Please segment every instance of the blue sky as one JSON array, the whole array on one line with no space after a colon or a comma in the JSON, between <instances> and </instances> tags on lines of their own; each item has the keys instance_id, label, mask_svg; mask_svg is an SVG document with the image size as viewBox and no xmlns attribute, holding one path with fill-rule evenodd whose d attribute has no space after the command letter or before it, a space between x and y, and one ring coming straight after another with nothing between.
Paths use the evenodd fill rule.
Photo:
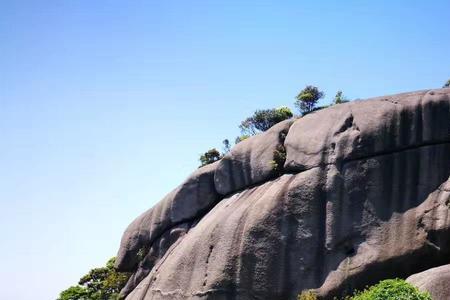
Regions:
<instances>
[{"instance_id":1,"label":"blue sky","mask_svg":"<svg viewBox=\"0 0 450 300\"><path fill-rule=\"evenodd\" d=\"M0 272L3 299L28 300L54 299L60 291L73 284L92 267L102 265L116 253L123 229L140 213L153 205L197 167L199 154L212 147L220 147L224 138L234 139L239 133L238 123L257 109L293 105L295 95L307 84L318 85L328 95L321 103L327 103L340 88L348 98L363 98L406 91L440 87L450 76L450 1L185 1L4 1L0 3L0 222L2 268Z\"/></svg>"}]
</instances>

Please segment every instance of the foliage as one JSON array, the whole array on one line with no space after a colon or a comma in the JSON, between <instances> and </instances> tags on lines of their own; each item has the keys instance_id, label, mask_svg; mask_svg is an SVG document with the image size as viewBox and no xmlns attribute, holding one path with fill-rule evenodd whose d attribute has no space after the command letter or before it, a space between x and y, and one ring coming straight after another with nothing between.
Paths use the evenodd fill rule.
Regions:
<instances>
[{"instance_id":1,"label":"foliage","mask_svg":"<svg viewBox=\"0 0 450 300\"><path fill-rule=\"evenodd\" d=\"M252 116L242 121L239 127L242 133L246 135L254 135L259 132L263 132L267 130L274 125L284 120L291 118L293 115L292 111L287 107L279 107L281 108L260 110L255 111Z\"/></svg>"},{"instance_id":2,"label":"foliage","mask_svg":"<svg viewBox=\"0 0 450 300\"><path fill-rule=\"evenodd\" d=\"M333 101L333 104L339 104L349 102L349 100L344 96L342 91L340 89L336 94Z\"/></svg>"},{"instance_id":3,"label":"foliage","mask_svg":"<svg viewBox=\"0 0 450 300\"><path fill-rule=\"evenodd\" d=\"M283 168L285 160L286 160L286 151L284 146L280 144L280 145L277 146L276 150L274 150L273 155L273 160L271 161L272 169L278 174L282 173Z\"/></svg>"},{"instance_id":4,"label":"foliage","mask_svg":"<svg viewBox=\"0 0 450 300\"><path fill-rule=\"evenodd\" d=\"M79 286L72 286L60 293L59 298L56 300L90 300L86 287Z\"/></svg>"},{"instance_id":5,"label":"foliage","mask_svg":"<svg viewBox=\"0 0 450 300\"><path fill-rule=\"evenodd\" d=\"M443 88L447 88L450 87L450 79L444 84Z\"/></svg>"},{"instance_id":6,"label":"foliage","mask_svg":"<svg viewBox=\"0 0 450 300\"><path fill-rule=\"evenodd\" d=\"M323 98L325 94L316 87L314 86L308 85L296 96L296 100L295 104L303 115L312 111L317 103L319 99Z\"/></svg>"},{"instance_id":7,"label":"foliage","mask_svg":"<svg viewBox=\"0 0 450 300\"><path fill-rule=\"evenodd\" d=\"M223 143L223 155L228 154L226 153L230 152L231 148L231 145L228 139L224 139L222 143Z\"/></svg>"},{"instance_id":8,"label":"foliage","mask_svg":"<svg viewBox=\"0 0 450 300\"><path fill-rule=\"evenodd\" d=\"M200 156L199 161L200 159L201 165L200 167L202 167L215 162L221 159L222 157L222 156L219 151L215 148L212 148Z\"/></svg>"},{"instance_id":9,"label":"foliage","mask_svg":"<svg viewBox=\"0 0 450 300\"><path fill-rule=\"evenodd\" d=\"M298 296L298 300L316 300L318 299L316 294L312 291L310 290L306 290L308 291L304 291Z\"/></svg>"},{"instance_id":10,"label":"foliage","mask_svg":"<svg viewBox=\"0 0 450 300\"><path fill-rule=\"evenodd\" d=\"M250 117L241 122L240 127L242 134L235 139L235 144L237 144L253 135L267 130L274 125L282 121L294 117L292 112L287 106L274 109L258 110ZM221 153L215 148L209 150L201 155L199 159L201 163L200 167L210 164L219 160L231 150L231 142L226 138L223 142L223 153Z\"/></svg>"},{"instance_id":11,"label":"foliage","mask_svg":"<svg viewBox=\"0 0 450 300\"><path fill-rule=\"evenodd\" d=\"M137 257L139 262L143 261L145 257L149 251L148 247L144 246L140 247L137 253Z\"/></svg>"},{"instance_id":12,"label":"foliage","mask_svg":"<svg viewBox=\"0 0 450 300\"><path fill-rule=\"evenodd\" d=\"M236 144L237 144L242 141L250 137L250 136L245 134L237 137L236 136L235 143Z\"/></svg>"},{"instance_id":13,"label":"foliage","mask_svg":"<svg viewBox=\"0 0 450 300\"><path fill-rule=\"evenodd\" d=\"M388 279L382 281L375 285L361 292L356 292L353 296L345 298L351 300L432 300L431 296L425 292L421 292L415 287L411 285L405 281L401 279Z\"/></svg>"},{"instance_id":14,"label":"foliage","mask_svg":"<svg viewBox=\"0 0 450 300\"><path fill-rule=\"evenodd\" d=\"M279 133L279 143L273 153L273 159L271 162L272 168L277 174L281 174L283 170L285 161L286 161L286 150L284 144L285 139L287 135L287 130L285 130Z\"/></svg>"},{"instance_id":15,"label":"foliage","mask_svg":"<svg viewBox=\"0 0 450 300\"><path fill-rule=\"evenodd\" d=\"M108 300L119 299L119 292L124 287L130 276L130 273L122 273L115 270L114 266L115 258L111 258L107 263L105 267L95 268L89 271L90 272L81 278L78 286L73 286L60 293L58 300Z\"/></svg>"}]
</instances>

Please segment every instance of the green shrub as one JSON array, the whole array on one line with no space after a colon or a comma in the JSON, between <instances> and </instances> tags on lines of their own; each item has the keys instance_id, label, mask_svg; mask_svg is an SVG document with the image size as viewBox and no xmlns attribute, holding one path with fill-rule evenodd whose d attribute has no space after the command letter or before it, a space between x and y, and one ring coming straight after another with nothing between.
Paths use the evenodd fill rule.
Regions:
<instances>
[{"instance_id":1,"label":"green shrub","mask_svg":"<svg viewBox=\"0 0 450 300\"><path fill-rule=\"evenodd\" d=\"M132 273L119 272L114 268L115 258L112 258L107 262L105 267L91 269L88 274L84 275L79 281L78 285L70 287L67 289L61 292L57 300L115 300L120 299L119 292L125 285Z\"/></svg>"},{"instance_id":2,"label":"green shrub","mask_svg":"<svg viewBox=\"0 0 450 300\"><path fill-rule=\"evenodd\" d=\"M316 294L312 291L310 290L306 290L308 291L304 291L298 296L298 300L316 300L318 299Z\"/></svg>"},{"instance_id":3,"label":"green shrub","mask_svg":"<svg viewBox=\"0 0 450 300\"><path fill-rule=\"evenodd\" d=\"M138 250L137 257L139 262L143 261L145 257L149 251L148 247L144 246L143 246Z\"/></svg>"},{"instance_id":4,"label":"green shrub","mask_svg":"<svg viewBox=\"0 0 450 300\"><path fill-rule=\"evenodd\" d=\"M295 107L296 106L297 106L302 114L303 115L313 111L319 99L323 98L325 94L316 87L315 86L307 85L296 97Z\"/></svg>"},{"instance_id":5,"label":"green shrub","mask_svg":"<svg viewBox=\"0 0 450 300\"><path fill-rule=\"evenodd\" d=\"M236 137L235 142L235 144L237 144L244 140L248 139L250 136L251 135L247 135L246 134Z\"/></svg>"},{"instance_id":6,"label":"green shrub","mask_svg":"<svg viewBox=\"0 0 450 300\"><path fill-rule=\"evenodd\" d=\"M288 107L282 107L278 108L259 110L255 111L253 115L249 117L242 121L239 127L241 129L241 133L245 135L251 136L261 132L267 131L270 128L276 124L284 120L289 119L294 116L292 112Z\"/></svg>"},{"instance_id":7,"label":"green shrub","mask_svg":"<svg viewBox=\"0 0 450 300\"><path fill-rule=\"evenodd\" d=\"M349 100L344 96L342 91L340 89L336 94L335 96L332 104L334 105L335 104L340 104L349 102Z\"/></svg>"},{"instance_id":8,"label":"green shrub","mask_svg":"<svg viewBox=\"0 0 450 300\"><path fill-rule=\"evenodd\" d=\"M284 164L286 160L286 150L284 144L285 139L287 135L287 130L284 130L279 133L279 143L273 153L273 160L270 162L273 170L274 170L276 174L282 174L284 168Z\"/></svg>"},{"instance_id":9,"label":"green shrub","mask_svg":"<svg viewBox=\"0 0 450 300\"><path fill-rule=\"evenodd\" d=\"M449 88L450 86L450 79L444 84L443 88Z\"/></svg>"},{"instance_id":10,"label":"green shrub","mask_svg":"<svg viewBox=\"0 0 450 300\"><path fill-rule=\"evenodd\" d=\"M388 279L382 281L375 285L361 292L356 292L353 296L344 298L350 300L432 300L431 296L425 292L421 292L415 287L405 281L401 279Z\"/></svg>"},{"instance_id":11,"label":"green shrub","mask_svg":"<svg viewBox=\"0 0 450 300\"><path fill-rule=\"evenodd\" d=\"M273 160L270 162L273 170L278 174L281 174L283 170L284 165L286 158L286 150L284 146L280 144L280 145L277 146L276 150L274 150L273 155Z\"/></svg>"},{"instance_id":12,"label":"green shrub","mask_svg":"<svg viewBox=\"0 0 450 300\"><path fill-rule=\"evenodd\" d=\"M200 159L201 165L198 167L202 167L215 162L221 159L222 158L222 154L217 150L218 149L212 148L200 156L199 161Z\"/></svg>"}]
</instances>

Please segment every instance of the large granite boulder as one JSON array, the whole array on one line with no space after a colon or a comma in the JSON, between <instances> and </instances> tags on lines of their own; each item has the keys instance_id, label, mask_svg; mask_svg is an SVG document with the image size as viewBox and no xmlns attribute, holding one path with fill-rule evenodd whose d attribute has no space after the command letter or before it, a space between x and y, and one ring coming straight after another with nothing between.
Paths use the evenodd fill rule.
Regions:
<instances>
[{"instance_id":1,"label":"large granite boulder","mask_svg":"<svg viewBox=\"0 0 450 300\"><path fill-rule=\"evenodd\" d=\"M433 268L417 274L415 274L407 278L407 282L412 284L419 288L421 291L425 291L429 292L433 300L446 300L450 299L450 265L445 265L439 267Z\"/></svg>"},{"instance_id":2,"label":"large granite boulder","mask_svg":"<svg viewBox=\"0 0 450 300\"><path fill-rule=\"evenodd\" d=\"M185 208L189 213L174 221L171 213L147 213L126 231L119 254L119 268L135 271L123 293L129 300L186 299L294 299L302 290L313 289L322 299L331 299L386 278L403 277L450 262L450 88L404 94L339 105L309 114L293 123L285 122L271 131L256 137L248 143L233 149L227 160L216 163L207 173L209 179L214 172L214 184L209 188L215 196L199 209ZM264 169L274 147L283 143L274 133L287 132L284 146L287 152L284 174L277 174ZM135 242L149 250L142 261L135 259ZM199 198L179 202L187 205L209 196L201 192ZM256 153L264 153L260 162ZM162 203L173 203L165 198ZM222 200L218 194L227 195Z\"/></svg>"}]
</instances>

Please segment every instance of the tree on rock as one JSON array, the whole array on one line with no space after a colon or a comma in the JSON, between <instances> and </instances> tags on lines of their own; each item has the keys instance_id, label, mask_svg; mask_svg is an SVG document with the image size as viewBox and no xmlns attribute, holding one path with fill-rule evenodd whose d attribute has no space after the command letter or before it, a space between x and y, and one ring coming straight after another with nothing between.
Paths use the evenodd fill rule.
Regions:
<instances>
[{"instance_id":1,"label":"tree on rock","mask_svg":"<svg viewBox=\"0 0 450 300\"><path fill-rule=\"evenodd\" d=\"M450 79L444 84L443 88L447 88L450 87Z\"/></svg>"},{"instance_id":2,"label":"tree on rock","mask_svg":"<svg viewBox=\"0 0 450 300\"><path fill-rule=\"evenodd\" d=\"M304 115L308 113L313 111L317 103L320 99L324 97L325 94L316 87L315 86L307 85L296 97L297 101L296 99L295 105L299 108L300 112Z\"/></svg>"},{"instance_id":3,"label":"tree on rock","mask_svg":"<svg viewBox=\"0 0 450 300\"><path fill-rule=\"evenodd\" d=\"M235 142L235 144L237 144L250 137L250 135L244 134L243 135L236 137Z\"/></svg>"},{"instance_id":4,"label":"tree on rock","mask_svg":"<svg viewBox=\"0 0 450 300\"><path fill-rule=\"evenodd\" d=\"M114 267L115 258L111 258L107 263L105 267L95 268L89 271L89 273L82 277L79 282L79 285L70 287L68 289L61 292L57 300L112 300L119 299L119 295L120 291L125 285L131 273L124 273L116 271Z\"/></svg>"},{"instance_id":5,"label":"tree on rock","mask_svg":"<svg viewBox=\"0 0 450 300\"><path fill-rule=\"evenodd\" d=\"M231 148L231 145L228 139L224 139L226 140L223 140L222 145L223 143L223 155L224 155L230 152Z\"/></svg>"},{"instance_id":6,"label":"tree on rock","mask_svg":"<svg viewBox=\"0 0 450 300\"><path fill-rule=\"evenodd\" d=\"M274 125L282 121L293 117L292 111L287 107L280 107L280 108L260 110L255 111L253 115L242 121L239 127L241 129L242 135L237 137L235 140L235 145L255 134L266 131ZM199 159L201 163L200 167L213 163L219 160L231 150L230 140L226 139L223 142L223 151L222 155L215 147L202 154Z\"/></svg>"},{"instance_id":7,"label":"tree on rock","mask_svg":"<svg viewBox=\"0 0 450 300\"><path fill-rule=\"evenodd\" d=\"M87 287L77 286L73 286L61 292L58 299L56 300L87 300L91 299L88 292L86 288Z\"/></svg>"},{"instance_id":8,"label":"tree on rock","mask_svg":"<svg viewBox=\"0 0 450 300\"><path fill-rule=\"evenodd\" d=\"M349 100L344 96L342 91L340 89L336 94L333 100L333 104L339 104L349 102Z\"/></svg>"},{"instance_id":9,"label":"tree on rock","mask_svg":"<svg viewBox=\"0 0 450 300\"><path fill-rule=\"evenodd\" d=\"M252 116L247 118L243 121L241 123L239 127L244 136L249 136L257 134L257 133L266 131L274 125L284 120L291 118L293 115L292 111L287 107L280 107L280 108L260 110L256 110Z\"/></svg>"},{"instance_id":10,"label":"tree on rock","mask_svg":"<svg viewBox=\"0 0 450 300\"><path fill-rule=\"evenodd\" d=\"M201 163L200 167L213 163L221 159L222 157L222 156L219 151L215 148L213 148L201 155L199 159Z\"/></svg>"}]
</instances>

